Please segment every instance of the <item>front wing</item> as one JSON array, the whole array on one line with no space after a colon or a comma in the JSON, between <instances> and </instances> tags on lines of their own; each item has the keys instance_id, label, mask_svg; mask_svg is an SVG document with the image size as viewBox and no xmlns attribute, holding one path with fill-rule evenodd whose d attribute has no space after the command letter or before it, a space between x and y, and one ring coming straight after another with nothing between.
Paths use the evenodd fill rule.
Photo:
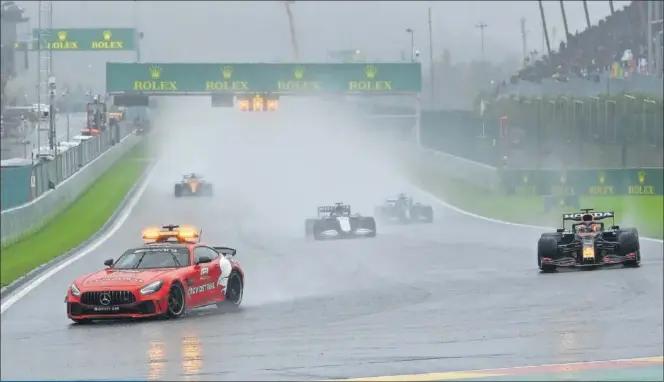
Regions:
<instances>
[{"instance_id":1,"label":"front wing","mask_svg":"<svg viewBox=\"0 0 664 382\"><path fill-rule=\"evenodd\" d=\"M180 195L183 196L195 196L204 195L207 187L210 187L206 184L200 184L195 187L190 186L192 185L186 184L181 184L180 189Z\"/></svg>"},{"instance_id":2,"label":"front wing","mask_svg":"<svg viewBox=\"0 0 664 382\"><path fill-rule=\"evenodd\" d=\"M638 257L638 253L634 252L622 256L614 254L609 254L602 256L598 256L591 258L584 258L581 256L574 257L569 255L554 259L546 257L542 257L542 265L567 268L582 267L593 267L617 265L637 261Z\"/></svg>"},{"instance_id":3,"label":"front wing","mask_svg":"<svg viewBox=\"0 0 664 382\"><path fill-rule=\"evenodd\" d=\"M344 239L362 237L371 237L375 236L375 225L371 224L366 221L358 221L352 220L343 221L339 220L333 223L328 222L317 226L314 224L314 235L319 239ZM319 220L318 222L323 222Z\"/></svg>"},{"instance_id":4,"label":"front wing","mask_svg":"<svg viewBox=\"0 0 664 382\"><path fill-rule=\"evenodd\" d=\"M318 233L318 238L327 240L334 239L345 239L365 237L369 237L376 232L365 228L357 228L359 229L349 231L345 231L337 229L331 229L323 230Z\"/></svg>"}]
</instances>

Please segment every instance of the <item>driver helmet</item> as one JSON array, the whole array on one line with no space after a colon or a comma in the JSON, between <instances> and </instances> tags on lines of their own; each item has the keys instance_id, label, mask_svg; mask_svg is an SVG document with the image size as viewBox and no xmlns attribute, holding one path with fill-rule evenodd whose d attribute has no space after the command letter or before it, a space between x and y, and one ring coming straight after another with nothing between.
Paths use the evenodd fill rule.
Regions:
<instances>
[{"instance_id":1,"label":"driver helmet","mask_svg":"<svg viewBox=\"0 0 664 382\"><path fill-rule=\"evenodd\" d=\"M584 222L583 224L579 226L579 232L586 233L595 232L597 229L596 225L595 225L591 222Z\"/></svg>"}]
</instances>

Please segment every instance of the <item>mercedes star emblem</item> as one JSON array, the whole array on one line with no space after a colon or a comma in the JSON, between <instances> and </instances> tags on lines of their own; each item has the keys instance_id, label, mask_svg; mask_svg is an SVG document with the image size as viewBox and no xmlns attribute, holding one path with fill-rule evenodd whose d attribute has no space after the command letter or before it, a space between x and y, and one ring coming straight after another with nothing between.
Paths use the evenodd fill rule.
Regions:
<instances>
[{"instance_id":1,"label":"mercedes star emblem","mask_svg":"<svg viewBox=\"0 0 664 382\"><path fill-rule=\"evenodd\" d=\"M105 306L110 304L111 302L111 297L109 293L102 293L100 296L100 303Z\"/></svg>"}]
</instances>

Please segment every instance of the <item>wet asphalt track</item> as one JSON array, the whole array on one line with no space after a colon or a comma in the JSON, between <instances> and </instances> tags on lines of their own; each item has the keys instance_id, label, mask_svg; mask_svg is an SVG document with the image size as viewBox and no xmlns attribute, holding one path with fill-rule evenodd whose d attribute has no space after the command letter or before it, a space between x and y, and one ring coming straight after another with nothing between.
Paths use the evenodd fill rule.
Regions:
<instances>
[{"instance_id":1,"label":"wet asphalt track","mask_svg":"<svg viewBox=\"0 0 664 382\"><path fill-rule=\"evenodd\" d=\"M182 199L173 204L172 180L154 177L128 222L98 250L52 277L2 315L1 379L33 379L309 380L407 374L653 356L662 352L662 244L642 241L644 262L642 268L538 274L533 248L540 231L480 221L437 206L435 225L381 227L376 239L329 242L306 242L298 231L303 221L283 222L297 227L290 235L266 226L264 212L238 202L218 188L216 198L223 198L225 203L211 203L205 199ZM63 300L67 287L76 276L102 267L103 259L117 256L129 246L140 243L139 235L144 226L172 222L191 222L204 229L204 241L238 247L238 258L248 274L243 310L225 314L212 307L193 312L182 320L99 324L91 326L72 326L66 317ZM206 210L192 221L191 211ZM168 171L161 162L156 174Z\"/></svg>"}]
</instances>

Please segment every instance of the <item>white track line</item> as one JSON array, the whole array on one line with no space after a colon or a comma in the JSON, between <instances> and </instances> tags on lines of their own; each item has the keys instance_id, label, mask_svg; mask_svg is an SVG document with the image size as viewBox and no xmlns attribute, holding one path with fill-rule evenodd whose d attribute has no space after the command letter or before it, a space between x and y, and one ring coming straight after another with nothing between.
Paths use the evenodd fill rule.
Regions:
<instances>
[{"instance_id":1,"label":"white track line","mask_svg":"<svg viewBox=\"0 0 664 382\"><path fill-rule=\"evenodd\" d=\"M525 228L547 230L556 229L551 227L539 226L526 224L516 223L495 219L472 213L468 211L464 210L446 202L433 194L419 187L415 187L418 191L425 195L444 207L467 216L486 221L499 224L508 225ZM640 240L648 241L663 244L664 240L660 239L653 238L641 237Z\"/></svg>"},{"instance_id":2,"label":"white track line","mask_svg":"<svg viewBox=\"0 0 664 382\"><path fill-rule=\"evenodd\" d=\"M116 233L123 225L129 217L132 211L145 191L156 168L159 163L155 163L150 171L144 179L140 187L132 197L132 198L123 210L121 215L117 218L111 228L104 234L80 252L47 271L24 286L17 290L5 299L0 306L0 314L2 314L13 305L26 296L29 292L33 290L60 271L87 255L93 252Z\"/></svg>"}]
</instances>

